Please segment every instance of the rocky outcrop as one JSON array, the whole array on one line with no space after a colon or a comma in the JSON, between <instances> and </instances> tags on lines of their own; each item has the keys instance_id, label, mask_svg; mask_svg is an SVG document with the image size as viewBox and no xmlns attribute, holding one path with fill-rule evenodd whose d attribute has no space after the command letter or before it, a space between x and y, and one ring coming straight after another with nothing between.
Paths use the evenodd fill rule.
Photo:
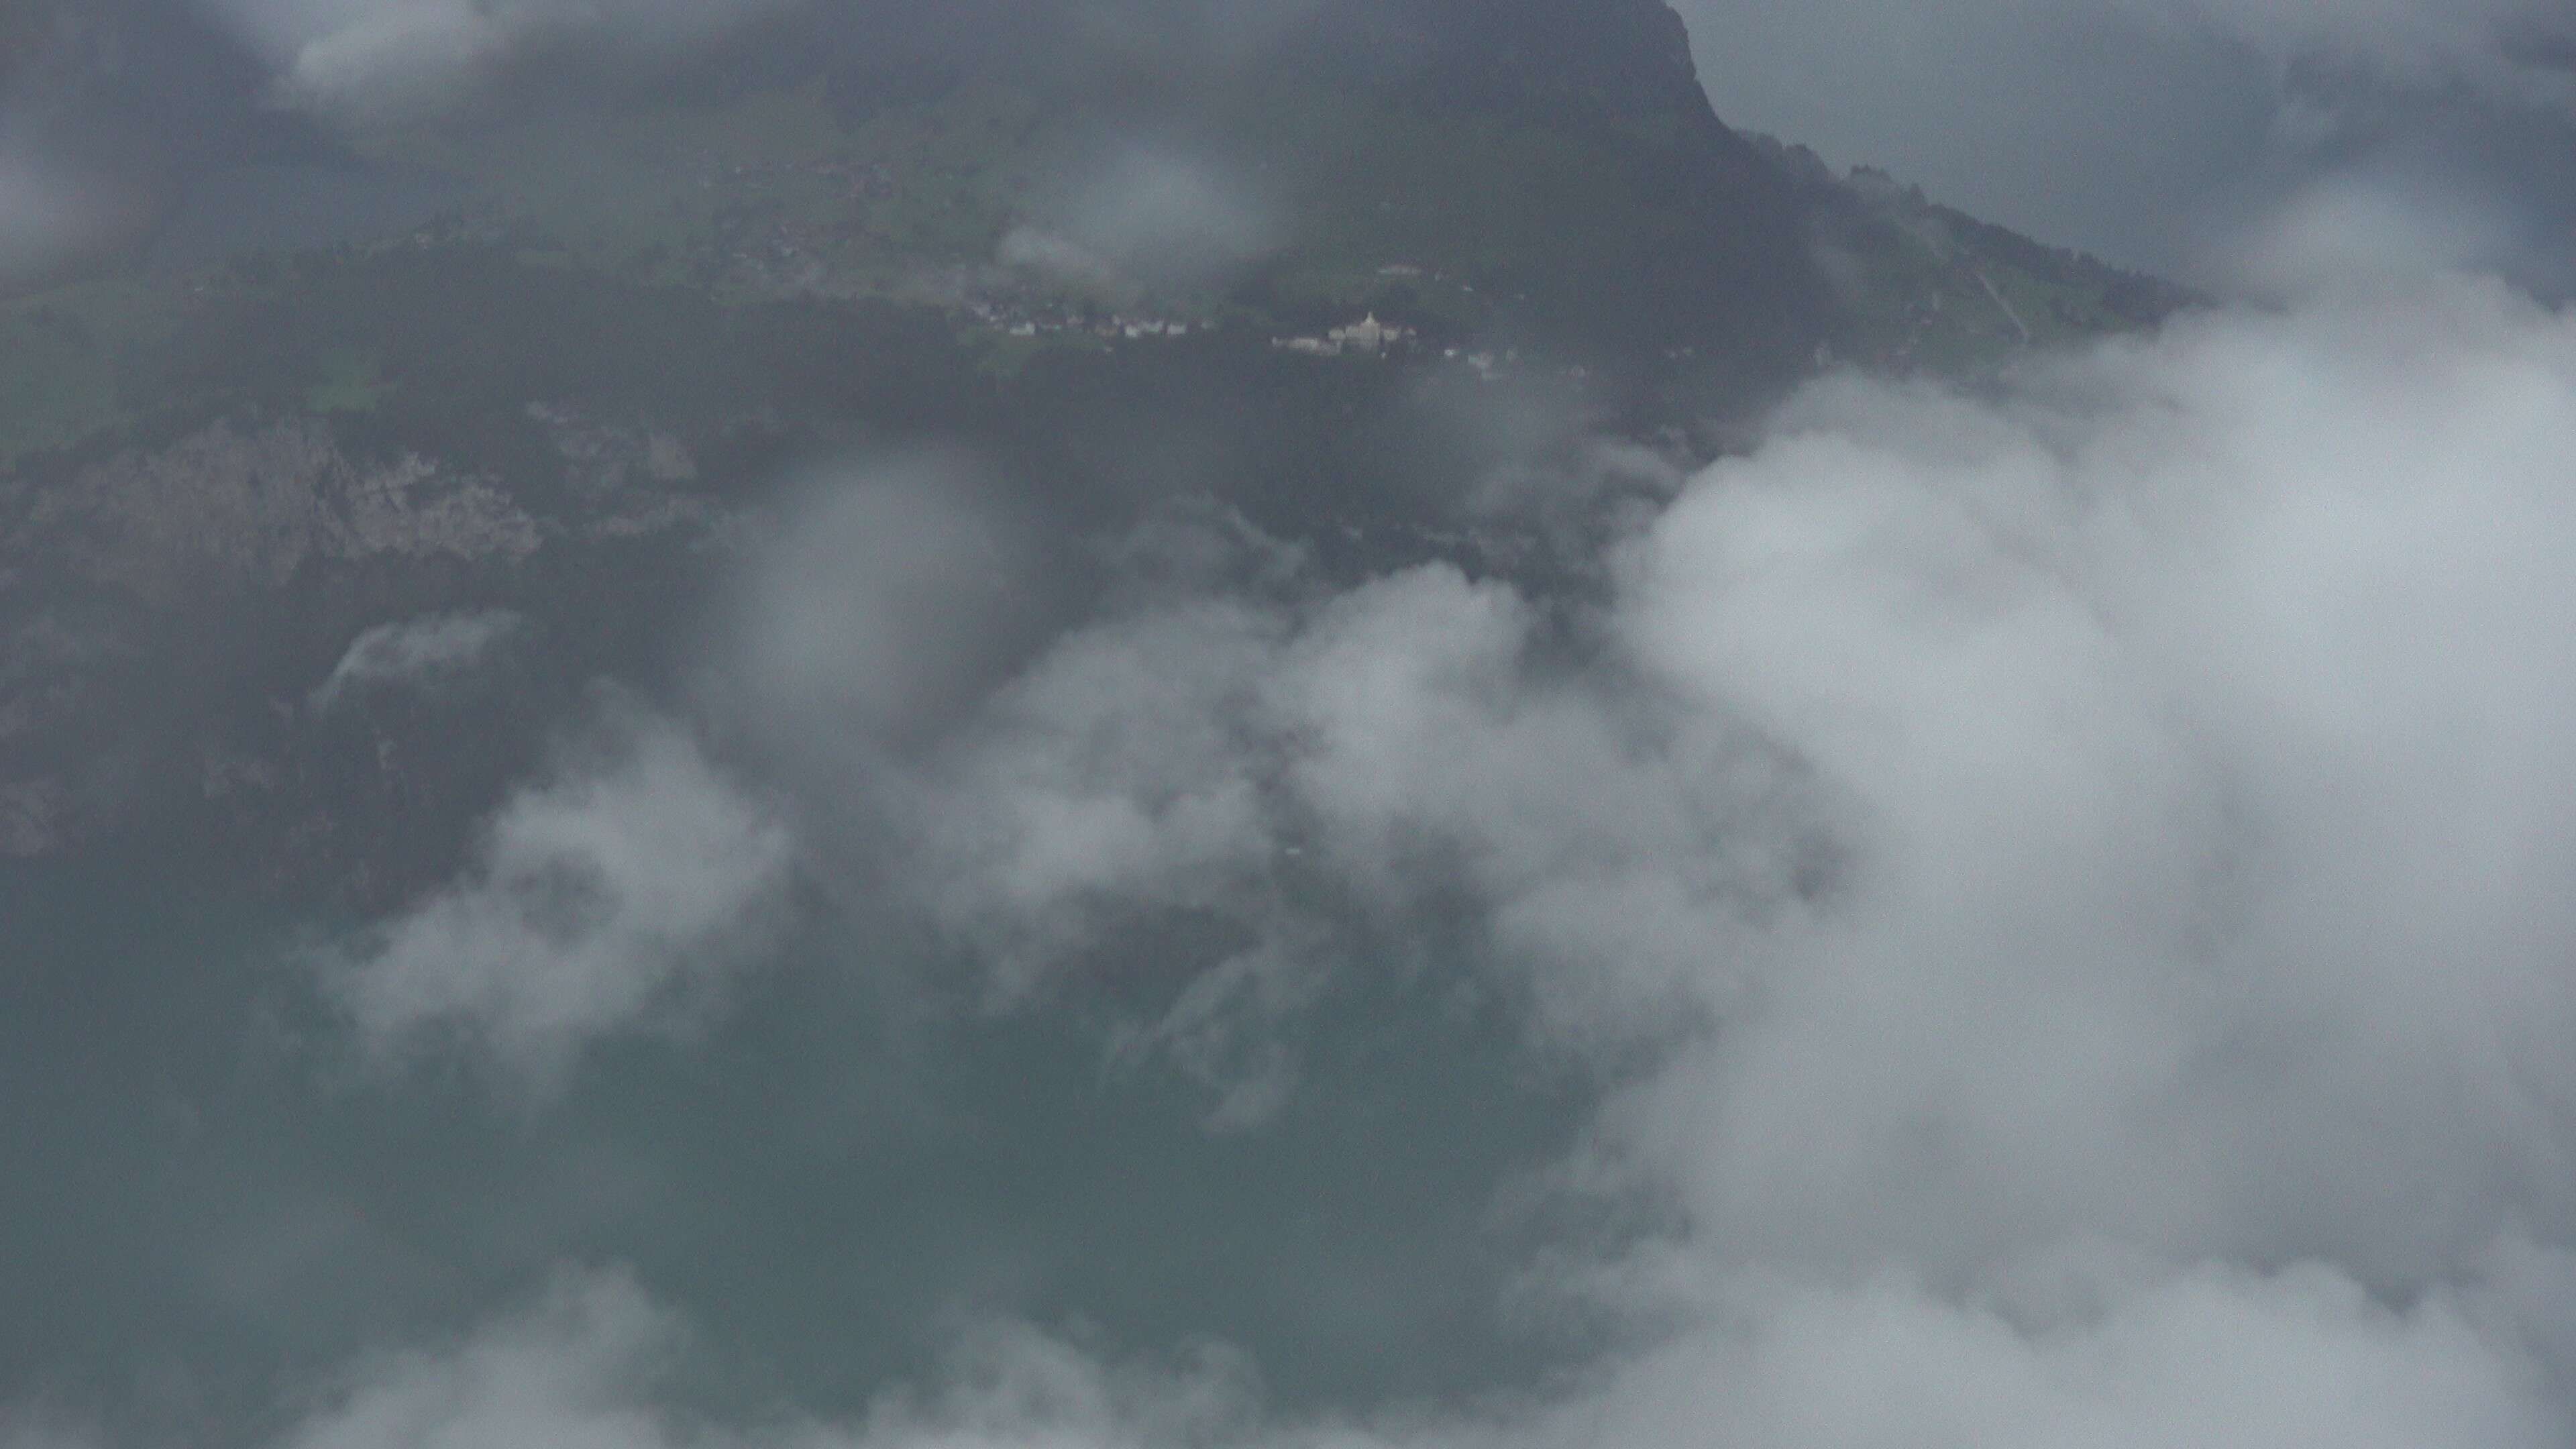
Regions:
<instances>
[{"instance_id":1,"label":"rocky outcrop","mask_svg":"<svg viewBox=\"0 0 2576 1449\"><path fill-rule=\"evenodd\" d=\"M564 463L566 491L581 505L575 525L584 536L595 539L627 539L709 522L709 511L702 502L677 491L699 480L698 463L685 441L650 424L604 421L569 405L537 403L526 408L529 418L543 427Z\"/></svg>"},{"instance_id":2,"label":"rocky outcrop","mask_svg":"<svg viewBox=\"0 0 2576 1449\"><path fill-rule=\"evenodd\" d=\"M443 554L467 561L525 558L543 543L540 525L488 477L457 474L411 454L382 465L362 466L346 457L319 423L296 419L245 432L221 421L161 451L129 451L87 468L41 496L11 540L10 553L45 552L82 578L162 600L211 588L226 591L282 586L313 560L355 561L386 554L417 558Z\"/></svg>"},{"instance_id":3,"label":"rocky outcrop","mask_svg":"<svg viewBox=\"0 0 2576 1449\"><path fill-rule=\"evenodd\" d=\"M381 462L354 459L319 418L256 423L216 422L161 448L133 448L41 476L0 479L0 858L33 858L81 848L127 827L141 811L258 815L293 783L272 698L305 679L270 675L295 670L311 647L286 640L307 624L326 637L356 626L325 622L302 603L364 597L424 576L414 565L518 565L562 531L530 513L493 477L402 451Z\"/></svg>"}]
</instances>

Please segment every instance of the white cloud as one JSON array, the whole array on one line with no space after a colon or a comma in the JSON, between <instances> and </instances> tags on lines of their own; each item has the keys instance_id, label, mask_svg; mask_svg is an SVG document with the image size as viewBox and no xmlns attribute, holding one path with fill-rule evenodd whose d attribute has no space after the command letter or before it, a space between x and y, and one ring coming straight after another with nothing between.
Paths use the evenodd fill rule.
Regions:
<instances>
[{"instance_id":1,"label":"white cloud","mask_svg":"<svg viewBox=\"0 0 2576 1449\"><path fill-rule=\"evenodd\" d=\"M2556 725L2576 692L2575 609L2550 581L2576 559L2576 510L2551 459L2576 442L2576 327L2465 284L2426 301L2333 306L2294 318L2197 322L2154 344L2117 346L2004 413L1865 387L1818 394L1782 442L1719 471L1667 516L1634 561L1625 629L1659 673L1789 741L1860 808L1836 908L1787 937L1758 1012L1731 1022L1705 1071L1672 1078L1649 1117L1662 1155L1685 1162L1710 1229L1754 1252L1902 1260L1959 1273L2016 1244L2087 1228L2185 1255L2326 1256L2381 1286L2421 1288L2505 1230L2576 1233L2571 1063L2550 1044L2576 1022L2565 877L2576 869L2575 748Z\"/></svg>"},{"instance_id":2,"label":"white cloud","mask_svg":"<svg viewBox=\"0 0 2576 1449\"><path fill-rule=\"evenodd\" d=\"M301 105L327 112L405 112L428 105L446 89L468 82L499 61L524 37L527 20L462 0L416 0L357 11L297 43L279 87L284 96Z\"/></svg>"},{"instance_id":3,"label":"white cloud","mask_svg":"<svg viewBox=\"0 0 2576 1449\"><path fill-rule=\"evenodd\" d=\"M1111 1364L1070 1340L1006 1322L966 1330L929 1391L896 1391L846 1422L779 1416L753 1427L688 1417L671 1406L669 1379L689 1340L684 1326L621 1272L564 1272L530 1305L441 1350L361 1359L281 1449L491 1449L533 1443L632 1449L1030 1449L1573 1449L1582 1445L1821 1449L2005 1446L2164 1449L2231 1444L2348 1449L2536 1449L2562 1442L2566 1424L2536 1392L2530 1365L2480 1323L2475 1308L2444 1296L2401 1310L2379 1306L2329 1269L2301 1267L2270 1275L2207 1267L2116 1290L2080 1321L2037 1332L2001 1310L1954 1304L1892 1275L1840 1288L1752 1278L1726 1286L1710 1325L1630 1361L1604 1383L1463 1418L1414 1412L1378 1424L1265 1421L1257 1379L1237 1355L1204 1348L1169 1363Z\"/></svg>"},{"instance_id":4,"label":"white cloud","mask_svg":"<svg viewBox=\"0 0 2576 1449\"><path fill-rule=\"evenodd\" d=\"M1961 1305L1891 1275L1842 1289L1776 1281L1733 1284L1719 1309L1720 1322L1632 1365L1608 1391L1565 1412L1560 1442L1742 1446L1746 1449L1871 1449L1875 1446L2186 1446L2190 1445L2537 1446L2560 1442L2568 1421L2537 1393L2514 1347L2484 1334L2455 1303L2437 1298L2403 1311L2378 1306L2332 1271L2307 1266L2268 1276L2204 1267L2121 1289L2081 1318L2036 1328L1990 1308Z\"/></svg>"},{"instance_id":5,"label":"white cloud","mask_svg":"<svg viewBox=\"0 0 2576 1449\"><path fill-rule=\"evenodd\" d=\"M359 634L308 700L312 709L327 712L351 692L405 684L432 684L474 667L494 646L525 627L525 618L507 609L427 616L373 627Z\"/></svg>"},{"instance_id":6,"label":"white cloud","mask_svg":"<svg viewBox=\"0 0 2576 1449\"><path fill-rule=\"evenodd\" d=\"M1673 1022L1623 1015L1640 998L1688 1008L1710 938L1767 911L1825 865L1825 841L1783 814L1805 786L1771 749L1726 722L1688 719L1650 689L1605 691L1543 662L1544 615L1507 586L1431 565L1310 604L1273 597L1158 595L1065 638L901 781L904 879L915 898L987 963L1000 1002L1046 1001L1100 942L1141 921L1219 916L1238 929L1210 940L1202 965L1251 989L1258 1032L1275 1032L1318 996L1308 973L1342 956L1353 920L1373 920L1401 935L1460 933L1538 992L1557 1029L1579 1036L1661 1036ZM1192 995L1141 1043L1210 1042L1210 1001ZM1284 1065L1266 1055L1232 1087L1271 1091ZM1454 917L1462 898L1480 908L1474 920Z\"/></svg>"},{"instance_id":7,"label":"white cloud","mask_svg":"<svg viewBox=\"0 0 2576 1449\"><path fill-rule=\"evenodd\" d=\"M1040 198L1035 223L1015 228L1001 244L997 260L1085 288L1102 291L1192 289L1214 284L1279 244L1284 234L1276 206L1233 169L1180 143L1152 138L1107 138L1070 166L1052 194Z\"/></svg>"},{"instance_id":8,"label":"white cloud","mask_svg":"<svg viewBox=\"0 0 2576 1449\"><path fill-rule=\"evenodd\" d=\"M1602 599L1554 602L1434 565L1331 594L1264 563L1238 588L1166 580L1126 595L918 748L877 751L857 781L899 840L894 879L1024 1007L1054 999L1064 972L1141 927L1203 945L1195 984L1124 1039L1216 1088L1215 1127L1257 1124L1296 1084L1297 1019L1347 971L1396 969L1364 942L1440 943L1536 994L1536 1029L1561 1049L1607 1044L1622 1075L1569 1179L1636 1183L1676 1214L1665 1238L1542 1283L1664 1328L1575 1381L1481 1413L1332 1427L1265 1420L1237 1368L1131 1376L1051 1339L1010 1331L999 1357L853 1425L806 1424L763 1441L819 1445L1365 1445L1377 1449L1549 1449L1594 1444L2546 1445L2576 1431L2576 757L2576 492L2576 320L2463 281L2420 293L2214 317L2033 367L1984 400L1846 377L1810 389L1752 454L1713 467L1614 549ZM458 1026L539 1064L635 1017L733 929L784 847L673 731L610 770L524 796L468 881L395 926L343 995L378 1040ZM617 1336L574 1313L381 1376L322 1422L334 1449L537 1431L600 1443L748 1443L763 1434L672 1425ZM557 914L566 864L589 880L612 908Z\"/></svg>"},{"instance_id":9,"label":"white cloud","mask_svg":"<svg viewBox=\"0 0 2576 1449\"><path fill-rule=\"evenodd\" d=\"M1257 609L1212 601L1077 633L1009 687L916 780L908 814L916 890L954 931L976 943L997 972L997 994L1007 999L1029 994L1047 968L1119 915L1141 906L1173 911L1236 904L1258 894L1275 859L1259 772L1259 675L1279 626Z\"/></svg>"},{"instance_id":10,"label":"white cloud","mask_svg":"<svg viewBox=\"0 0 2576 1449\"><path fill-rule=\"evenodd\" d=\"M1717 466L1620 551L1603 607L1539 606L1506 584L1427 566L1318 602L1231 596L1160 602L1076 634L1012 687L943 762L923 815L958 827L919 853L939 913L1026 977L1136 915L1204 913L1347 970L1350 923L1468 934L1475 954L1532 985L1561 1039L1629 1044L1707 1026L1602 1119L1604 1159L1675 1193L1715 1295L1690 1381L1743 1380L1669 1435L1758 1445L1843 1442L1930 1422L1934 1442L2286 1442L2372 1427L2385 1442L2544 1442L2571 1429L2565 1278L2503 1315L2496 1254L2527 1240L2546 1262L2576 1242L2576 896L2576 599L2562 585L2576 567L2576 321L2463 281L2408 299L2342 297L2286 314L2211 317L2030 370L1997 402L1845 378L1812 388L1753 455ZM2124 1268L2087 1288L2032 1293L2035 1267L2104 1255ZM1267 1032L1295 1000L1251 1006L1242 1027ZM1750 1416L1740 1409L1802 1382L1816 1393Z\"/></svg>"},{"instance_id":11,"label":"white cloud","mask_svg":"<svg viewBox=\"0 0 2576 1449\"><path fill-rule=\"evenodd\" d=\"M498 68L543 45L572 41L592 49L645 54L701 42L779 5L779 0L197 0L213 17L231 28L275 68L278 95L291 104L342 120L365 122L411 119L440 112L467 98Z\"/></svg>"},{"instance_id":12,"label":"white cloud","mask_svg":"<svg viewBox=\"0 0 2576 1449\"><path fill-rule=\"evenodd\" d=\"M731 666L758 727L774 737L828 738L835 753L854 743L906 738L941 724L980 689L1044 593L1022 522L989 492L975 463L960 455L921 453L826 469L813 478L761 539L730 623Z\"/></svg>"},{"instance_id":13,"label":"white cloud","mask_svg":"<svg viewBox=\"0 0 2576 1449\"><path fill-rule=\"evenodd\" d=\"M977 1326L958 1334L938 1392L888 1395L857 1422L835 1423L789 1418L754 1428L703 1424L664 1406L667 1380L689 1340L686 1324L653 1302L630 1275L615 1270L565 1270L532 1302L441 1350L362 1359L327 1402L281 1442L281 1449L503 1449L539 1444L577 1449L1135 1449L1167 1445L1213 1446L1241 1440L1257 1390L1241 1361L1217 1349L1200 1350L1169 1366L1110 1368L1064 1340L1011 1323Z\"/></svg>"},{"instance_id":14,"label":"white cloud","mask_svg":"<svg viewBox=\"0 0 2576 1449\"><path fill-rule=\"evenodd\" d=\"M393 1449L397 1446L436 1446L440 1449L497 1449L530 1444L560 1445L572 1449L660 1449L688 1442L669 1420L645 1407L655 1379L684 1341L680 1325L650 1302L631 1278L613 1272L561 1274L530 1309L493 1324L447 1352L414 1352L360 1363L334 1400L284 1440L286 1449Z\"/></svg>"},{"instance_id":15,"label":"white cloud","mask_svg":"<svg viewBox=\"0 0 2576 1449\"><path fill-rule=\"evenodd\" d=\"M611 706L588 757L511 799L493 819L471 867L460 879L324 963L325 985L375 1059L396 1062L444 1041L459 1041L498 1072L541 1093L557 1088L584 1048L619 1032L684 1021L745 962L784 886L793 851L785 826L708 762L684 728L626 706Z\"/></svg>"},{"instance_id":16,"label":"white cloud","mask_svg":"<svg viewBox=\"0 0 2576 1449\"><path fill-rule=\"evenodd\" d=\"M2449 187L2399 174L2350 171L2325 178L2298 191L2241 234L2212 265L2241 294L2276 298L2301 296L2324 290L2389 287L2413 278L2474 269L2501 270L2511 263L2522 240L2513 218L2503 208L2469 188Z\"/></svg>"}]
</instances>

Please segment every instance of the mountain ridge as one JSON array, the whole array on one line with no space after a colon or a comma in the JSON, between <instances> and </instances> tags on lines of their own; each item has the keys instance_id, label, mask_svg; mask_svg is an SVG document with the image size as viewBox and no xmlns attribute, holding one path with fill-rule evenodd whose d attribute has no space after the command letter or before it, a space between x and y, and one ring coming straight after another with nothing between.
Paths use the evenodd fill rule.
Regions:
<instances>
[{"instance_id":1,"label":"mountain ridge","mask_svg":"<svg viewBox=\"0 0 2576 1449\"><path fill-rule=\"evenodd\" d=\"M1957 217L1904 190L1725 126L1697 81L1686 30L1661 0L1319 0L1290 29L1226 30L1213 0L983 0L978 14L1050 12L1052 31L925 34L919 9L787 14L652 74L337 138L275 114L210 128L182 204L111 267L0 304L0 855L174 849L265 889L397 899L446 867L582 678L680 691L691 619L781 495L814 464L926 444L968 449L1057 535L1110 536L1175 499L1206 496L1345 577L1437 558L1489 572L1544 565L1552 523L1480 513L1497 480L1567 469L1605 434L1696 464L1818 366L1839 360L1958 378L2035 347L2153 321L2180 295ZM477 691L373 694L321 712L313 693L368 631L454 612L529 620Z\"/></svg>"}]
</instances>

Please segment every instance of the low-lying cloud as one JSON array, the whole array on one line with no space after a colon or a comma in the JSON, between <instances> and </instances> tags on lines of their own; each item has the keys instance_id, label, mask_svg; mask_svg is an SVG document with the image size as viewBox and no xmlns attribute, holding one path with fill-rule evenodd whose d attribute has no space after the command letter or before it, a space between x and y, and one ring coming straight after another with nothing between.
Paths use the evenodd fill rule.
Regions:
<instances>
[{"instance_id":1,"label":"low-lying cloud","mask_svg":"<svg viewBox=\"0 0 2576 1449\"><path fill-rule=\"evenodd\" d=\"M307 701L315 711L329 711L350 695L396 686L429 687L469 670L482 661L493 648L525 628L524 617L506 609L442 614L375 626L359 634Z\"/></svg>"},{"instance_id":2,"label":"low-lying cloud","mask_svg":"<svg viewBox=\"0 0 2576 1449\"><path fill-rule=\"evenodd\" d=\"M984 970L991 1005L1051 1010L1101 952L1148 950L1183 989L1110 1039L1206 1085L1212 1129L1255 1133L1298 1092L1304 1017L1354 975L1452 962L1524 1000L1532 1047L1596 1066L1604 1097L1565 1190L1655 1202L1657 1230L1613 1248L1572 1243L1531 1291L1635 1326L1573 1385L1470 1414L1325 1424L1268 1418L1240 1365L1138 1374L1016 1329L1010 1354L860 1422L685 1434L651 1372L667 1322L622 1278L587 1279L460 1348L370 1379L298 1442L348 1447L535 1431L605 1443L1365 1445L1385 1449L1651 1444L2556 1445L2576 1430L2576 813L2575 495L2576 323L2488 282L2456 281L2405 296L2348 293L2285 312L2211 315L2024 369L1991 398L1845 376L1809 388L1752 453L1713 466L1607 548L1596 594L1567 597L1433 563L1339 589L1237 528L1166 529L1148 577L922 738L835 756L884 849L862 890L911 910ZM522 1068L562 1070L580 1044L729 969L737 925L785 867L785 838L669 726L649 726L619 763L529 792L502 812L479 866L333 980L370 1042L459 1028ZM798 654L796 728L883 740L882 651ZM802 585L892 629L876 580Z\"/></svg>"},{"instance_id":3,"label":"low-lying cloud","mask_svg":"<svg viewBox=\"0 0 2576 1449\"><path fill-rule=\"evenodd\" d=\"M1277 208L1229 169L1172 142L1132 138L1101 144L1040 205L1040 217L1005 236L997 257L1002 263L1100 293L1189 291L1213 286L1279 245L1285 233Z\"/></svg>"},{"instance_id":4,"label":"low-lying cloud","mask_svg":"<svg viewBox=\"0 0 2576 1449\"><path fill-rule=\"evenodd\" d=\"M1718 1445L1733 1449L1911 1449L1915 1446L2306 1445L2536 1449L2563 1442L2566 1422L2511 1341L2517 1325L2479 1296L2381 1308L2329 1270L2306 1268L2264 1277L2208 1268L2166 1279L2043 1333L1994 1308L1962 1308L1891 1277L1840 1290L1758 1282L1728 1294L1713 1323L1627 1365L1603 1386L1557 1403L1451 1421L1412 1415L1375 1422L1265 1422L1251 1367L1223 1351L1204 1350L1176 1364L1121 1364L1026 1326L990 1325L965 1333L936 1391L892 1394L852 1421L779 1415L757 1426L715 1426L671 1404L669 1385L689 1345L687 1326L619 1272L566 1272L538 1301L445 1351L367 1360L285 1444L292 1449L391 1449L395 1445L578 1444L614 1448L807 1449L1133 1449L1174 1444L1245 1449L1575 1449L1576 1445Z\"/></svg>"},{"instance_id":5,"label":"low-lying cloud","mask_svg":"<svg viewBox=\"0 0 2576 1449\"><path fill-rule=\"evenodd\" d=\"M279 100L335 119L365 123L431 118L470 97L501 69L544 47L571 46L595 52L647 55L703 42L758 16L783 8L784 0L195 0L272 68Z\"/></svg>"},{"instance_id":6,"label":"low-lying cloud","mask_svg":"<svg viewBox=\"0 0 2576 1449\"><path fill-rule=\"evenodd\" d=\"M371 1061L391 1068L438 1049L463 1048L468 1061L539 1097L557 1089L588 1047L623 1032L686 1026L719 996L733 973L752 959L780 903L793 857L789 835L770 810L710 763L686 728L629 702L609 700L592 730L575 743L556 777L517 793L491 820L472 865L460 879L321 962L324 985Z\"/></svg>"},{"instance_id":7,"label":"low-lying cloud","mask_svg":"<svg viewBox=\"0 0 2576 1449\"><path fill-rule=\"evenodd\" d=\"M2576 563L2576 324L2466 281L2408 300L2346 298L2289 315L2208 318L2027 373L1999 404L1848 378L1811 389L1758 452L1715 468L1616 555L1612 598L1587 609L1430 565L1325 599L1192 598L1101 623L1064 642L955 745L924 863L937 911L1002 963L1067 960L1131 913L1220 914L1267 948L1363 971L1350 923L1417 938L1464 927L1471 955L1534 986L1543 1035L1630 1045L1694 1020L1706 1031L1617 1098L1595 1143L1604 1163L1681 1202L1711 1321L1652 1394L1704 1387L1633 1437L1777 1444L1934 1441L2284 1442L2337 1425L2395 1443L2546 1443L2568 1431L2566 1328L2576 1304L2555 1288L2576 1233L2576 973L2571 970L2576 607L2558 583Z\"/></svg>"},{"instance_id":8,"label":"low-lying cloud","mask_svg":"<svg viewBox=\"0 0 2576 1449\"><path fill-rule=\"evenodd\" d=\"M1632 1124L1650 1158L1694 1163L1687 1177L1712 1237L1750 1255L1852 1270L1885 1258L1962 1285L2037 1244L2090 1233L2165 1254L2274 1266L2317 1257L2411 1299L2518 1231L2567 1241L2573 1072L2550 1043L2576 1012L2560 883L2576 863L2562 792L2576 757L2558 724L2576 680L2552 576L2576 546L2576 518L2560 484L2576 332L2495 290L2463 285L2429 300L2327 307L2296 318L2185 323L2156 345L2118 345L2001 411L1858 385L1813 394L1764 454L1717 471L1661 521L1633 558L1623 632L1656 672L1789 744L1848 799L1843 882L1825 906L1764 935L1760 1008L1721 1027L1702 1068L1640 1094Z\"/></svg>"},{"instance_id":9,"label":"low-lying cloud","mask_svg":"<svg viewBox=\"0 0 2576 1449\"><path fill-rule=\"evenodd\" d=\"M988 683L1012 639L1045 594L1025 523L993 495L981 465L964 454L932 451L816 471L762 536L720 647L753 731L779 743L816 746L835 756L942 727Z\"/></svg>"},{"instance_id":10,"label":"low-lying cloud","mask_svg":"<svg viewBox=\"0 0 2576 1449\"><path fill-rule=\"evenodd\" d=\"M945 1393L888 1396L860 1423L839 1424L791 1418L755 1429L718 1429L656 1404L652 1396L690 1344L688 1324L656 1304L631 1277L618 1271L565 1271L532 1302L443 1353L407 1353L369 1362L347 1375L319 1412L285 1442L292 1449L388 1449L394 1445L496 1446L542 1444L602 1449L922 1449L1020 1445L1073 1449L1229 1443L1248 1423L1254 1388L1241 1363L1220 1351L1206 1350L1170 1367L1107 1367L1065 1341L1006 1324L971 1329L958 1337Z\"/></svg>"}]
</instances>

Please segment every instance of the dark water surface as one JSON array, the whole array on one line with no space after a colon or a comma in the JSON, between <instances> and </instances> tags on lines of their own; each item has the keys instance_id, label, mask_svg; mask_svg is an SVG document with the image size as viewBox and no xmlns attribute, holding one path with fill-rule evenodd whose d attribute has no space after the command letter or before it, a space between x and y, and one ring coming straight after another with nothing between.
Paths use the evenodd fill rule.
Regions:
<instances>
[{"instance_id":1,"label":"dark water surface","mask_svg":"<svg viewBox=\"0 0 2576 1449\"><path fill-rule=\"evenodd\" d=\"M726 1019L694 1042L630 1041L594 1056L562 1099L541 1109L452 1060L389 1081L359 1073L297 959L311 925L220 901L163 898L125 872L14 868L0 873L0 1396L0 1402L54 1401L143 1436L236 1443L278 1427L275 1408L367 1346L397 1346L460 1330L527 1297L559 1264L623 1265L702 1332L708 1401L844 1409L932 1365L948 1332L979 1314L1085 1326L1107 1351L1157 1353L1210 1337L1249 1351L1282 1408L1455 1396L1529 1373L1552 1349L1507 1327L1496 1303L1520 1257L1489 1209L1498 1186L1560 1149L1578 1113L1570 1091L1532 1070L1508 1025L1425 978L1348 989L1317 1025L1305 1093L1272 1127L1227 1137L1203 1129L1200 1094L1151 1070L1110 1069L1085 1003L1002 1021L936 1006L917 956L848 922L814 930L749 980Z\"/></svg>"}]
</instances>

